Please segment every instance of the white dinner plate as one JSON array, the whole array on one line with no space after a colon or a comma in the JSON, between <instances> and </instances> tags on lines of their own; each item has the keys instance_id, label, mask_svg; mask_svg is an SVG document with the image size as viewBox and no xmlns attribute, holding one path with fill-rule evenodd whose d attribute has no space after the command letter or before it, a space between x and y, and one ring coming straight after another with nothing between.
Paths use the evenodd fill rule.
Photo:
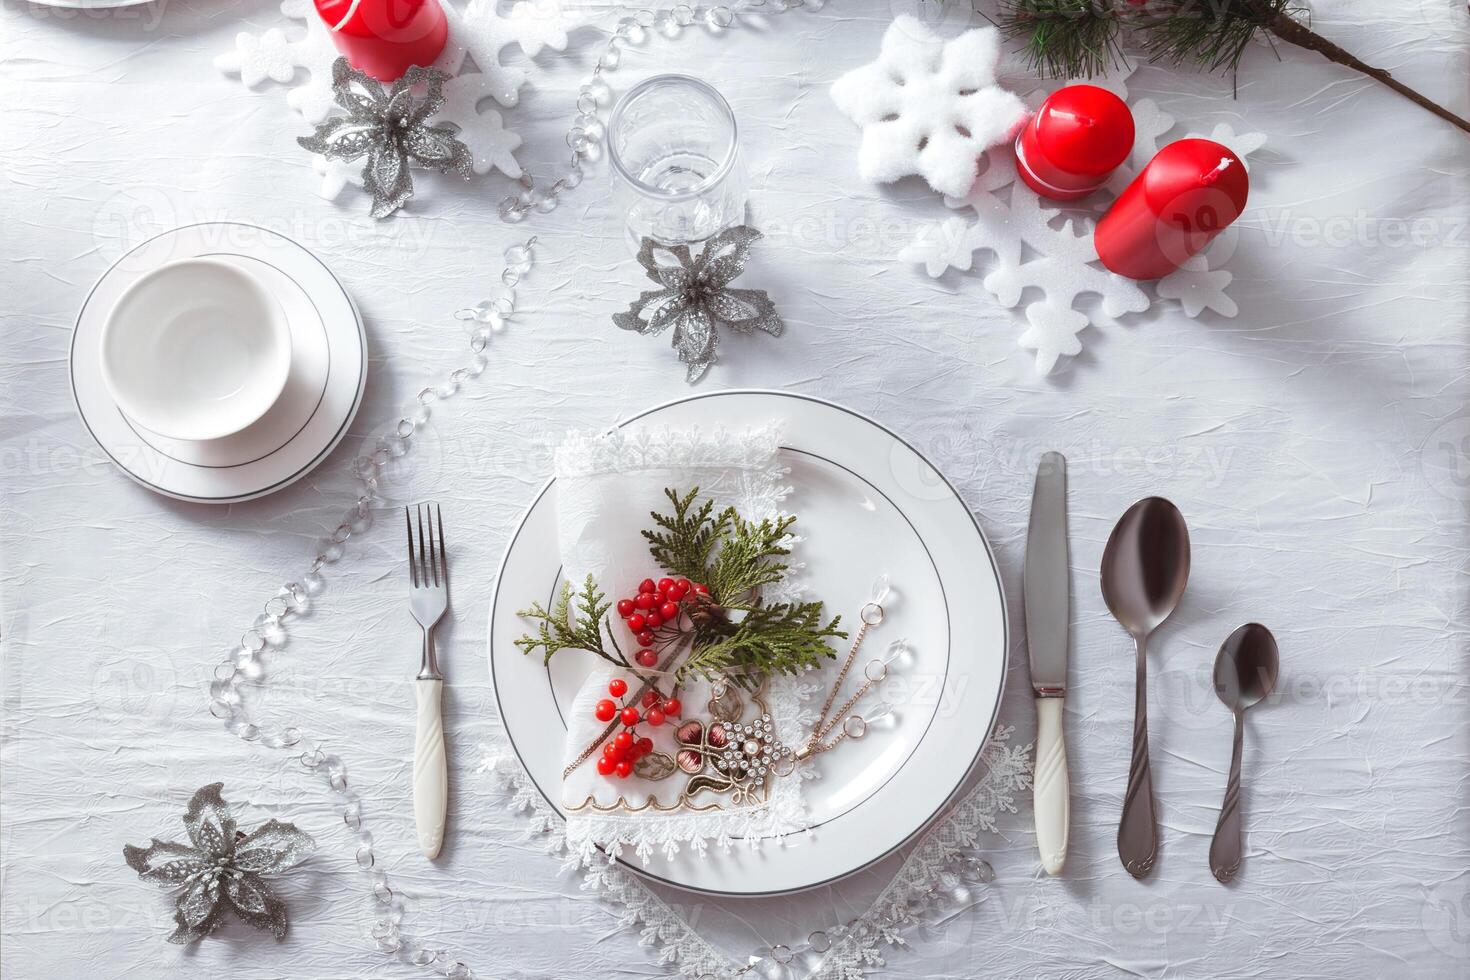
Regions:
<instances>
[{"instance_id":1,"label":"white dinner plate","mask_svg":"<svg viewBox=\"0 0 1470 980\"><path fill-rule=\"evenodd\" d=\"M96 283L78 315L70 356L73 395L85 425L104 452L137 482L167 496L196 502L231 503L262 496L298 480L329 455L345 435L360 404L367 375L366 335L357 309L343 286L312 252L280 234L240 222L210 222L176 228L152 238L121 257ZM292 335L292 365L282 396L262 418L238 433L208 443L171 440L133 424L111 399L101 376L99 343L104 322L115 301L142 273L179 258L210 256L239 264L270 289L284 310Z\"/></svg>"},{"instance_id":2,"label":"white dinner plate","mask_svg":"<svg viewBox=\"0 0 1470 980\"><path fill-rule=\"evenodd\" d=\"M888 575L895 593L882 626L869 633L854 672L901 637L913 650L878 688L890 711L863 738L816 757L820 778L804 785L811 832L789 836L783 845L710 851L704 859L685 850L672 861L657 855L646 867L634 858L626 866L677 887L725 895L770 895L814 887L856 872L892 852L940 815L976 764L997 712L1005 677L1008 635L1001 581L990 548L972 515L947 481L911 446L873 421L827 401L775 391L726 391L688 398L654 408L620 424L625 428L676 426L739 430L773 419L783 423L781 458L795 490L788 502L801 536L799 559L808 593L852 625L879 575ZM590 667L592 656L564 651L547 666L512 645L528 626L516 613L536 600L545 604L559 586L560 567L556 531L556 481L545 485L522 519L503 561L490 614L488 656L497 702L512 746L548 803L560 811L566 709ZM847 646L833 644L840 658Z\"/></svg>"}]
</instances>

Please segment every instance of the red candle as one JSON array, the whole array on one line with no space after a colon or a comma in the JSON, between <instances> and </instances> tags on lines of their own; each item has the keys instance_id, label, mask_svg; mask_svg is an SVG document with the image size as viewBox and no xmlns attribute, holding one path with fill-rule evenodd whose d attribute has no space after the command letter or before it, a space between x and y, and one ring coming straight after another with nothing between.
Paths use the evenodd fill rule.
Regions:
<instances>
[{"instance_id":1,"label":"red candle","mask_svg":"<svg viewBox=\"0 0 1470 980\"><path fill-rule=\"evenodd\" d=\"M1111 92L1096 86L1080 84L1065 87L1051 94L1018 135L1015 145L1018 175L1037 195L1058 200L1075 200L1102 186L1110 173L1126 159L1134 142L1134 121L1126 103Z\"/></svg>"},{"instance_id":2,"label":"red candle","mask_svg":"<svg viewBox=\"0 0 1470 980\"><path fill-rule=\"evenodd\" d=\"M1128 186L1097 225L1093 241L1102 263L1111 271L1136 280L1161 279L1198 252L1240 215L1246 204L1250 182L1241 159L1223 145L1205 139L1184 139L1164 146Z\"/></svg>"},{"instance_id":3,"label":"red candle","mask_svg":"<svg viewBox=\"0 0 1470 980\"><path fill-rule=\"evenodd\" d=\"M430 66L443 50L448 34L447 21L439 0L314 0L316 10L328 27L336 47L354 67L381 81L394 81L413 65Z\"/></svg>"}]
</instances>

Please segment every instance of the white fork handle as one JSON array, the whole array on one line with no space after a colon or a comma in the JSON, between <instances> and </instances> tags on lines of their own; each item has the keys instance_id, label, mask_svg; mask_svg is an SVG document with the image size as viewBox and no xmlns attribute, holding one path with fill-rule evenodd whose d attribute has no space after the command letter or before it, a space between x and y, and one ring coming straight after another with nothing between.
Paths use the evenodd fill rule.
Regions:
<instances>
[{"instance_id":1,"label":"white fork handle","mask_svg":"<svg viewBox=\"0 0 1470 980\"><path fill-rule=\"evenodd\" d=\"M1038 845L1043 867L1048 874L1057 875L1062 871L1068 846L1070 799L1068 766L1063 730L1064 699L1060 697L1036 698L1038 726L1034 780L1034 811Z\"/></svg>"},{"instance_id":2,"label":"white fork handle","mask_svg":"<svg viewBox=\"0 0 1470 980\"><path fill-rule=\"evenodd\" d=\"M417 718L413 770L413 793L416 828L422 853L429 859L436 858L442 848L447 808L447 765L444 745L441 702L443 681L435 679L416 679L415 684L417 703Z\"/></svg>"}]
</instances>

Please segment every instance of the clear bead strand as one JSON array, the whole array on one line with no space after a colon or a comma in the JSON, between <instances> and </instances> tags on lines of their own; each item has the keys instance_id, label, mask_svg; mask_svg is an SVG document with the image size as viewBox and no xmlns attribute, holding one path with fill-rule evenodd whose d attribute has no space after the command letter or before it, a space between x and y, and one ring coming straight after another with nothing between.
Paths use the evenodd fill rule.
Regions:
<instances>
[{"instance_id":1,"label":"clear bead strand","mask_svg":"<svg viewBox=\"0 0 1470 980\"><path fill-rule=\"evenodd\" d=\"M481 375L488 363L484 354L493 333L499 332L514 312L514 289L532 266L536 236L506 250L501 297L455 313L457 319L473 322L470 361L419 392L406 415L351 464L360 488L359 495L338 526L323 540L299 581L285 583L215 669L209 689L209 711L239 738L281 750L300 749L300 764L323 777L347 826L357 839L356 864L371 879L376 918L370 934L378 951L455 980L472 980L474 974L464 962L450 958L446 950L427 947L406 936L399 927L407 906L377 864L371 831L365 828L359 796L349 787L345 763L291 726L263 730L247 709L241 687L266 683L262 652L285 647L289 639L288 623L308 613L313 599L325 589L324 569L343 558L349 539L370 529L384 468L410 451L414 434L429 420L435 402L452 397L468 381ZM611 100L611 89L603 77L617 70L624 47L642 44L653 31L673 40L697 22L716 32L738 25L740 13L751 11L782 13L802 7L808 0L742 0L736 3L707 6L681 3L664 10L637 8L618 20L588 78L579 89L576 115L564 139L572 153L567 169L542 191L528 173L519 180L522 190L501 200L497 211L504 221L517 224L533 211L553 211L564 193L579 186L585 175L583 163L599 160L606 131L605 107Z\"/></svg>"},{"instance_id":2,"label":"clear bead strand","mask_svg":"<svg viewBox=\"0 0 1470 980\"><path fill-rule=\"evenodd\" d=\"M414 434L429 420L435 402L454 396L466 382L482 374L488 363L485 353L491 336L514 314L515 288L534 264L535 236L505 250L499 297L455 314L457 319L472 322L469 361L418 393L407 414L352 462L352 472L361 489L356 500L333 531L318 543L317 552L298 581L289 582L265 603L263 610L215 669L209 689L209 709L235 736L279 750L300 749L300 762L306 770L320 774L333 795L337 810L356 841L355 862L371 880L376 914L371 934L377 950L457 980L470 980L473 975L466 964L450 959L444 950L425 947L404 934L399 927L406 907L377 863L371 831L364 825L360 798L349 785L346 766L340 756L327 752L293 725L270 729L259 724L246 705L244 687L264 685L267 677L263 659L266 650L281 650L289 642L289 623L309 613L313 599L325 589L324 569L344 557L349 540L371 528L374 505L380 501L380 483L385 466L409 452Z\"/></svg>"}]
</instances>

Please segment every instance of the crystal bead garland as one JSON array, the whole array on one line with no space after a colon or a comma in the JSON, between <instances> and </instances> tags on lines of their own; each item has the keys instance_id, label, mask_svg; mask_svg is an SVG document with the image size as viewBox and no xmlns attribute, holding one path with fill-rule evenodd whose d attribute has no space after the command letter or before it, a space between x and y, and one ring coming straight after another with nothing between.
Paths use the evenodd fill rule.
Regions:
<instances>
[{"instance_id":1,"label":"crystal bead garland","mask_svg":"<svg viewBox=\"0 0 1470 980\"><path fill-rule=\"evenodd\" d=\"M514 289L533 264L534 236L505 250L501 297L455 313L457 319L473 322L470 361L418 393L407 414L351 465L360 487L359 496L330 535L324 538L299 581L288 582L265 603L263 610L214 670L209 690L209 711L239 738L281 750L300 750L300 764L323 778L346 825L356 838L355 864L370 878L375 914L370 936L379 952L456 980L472 980L474 974L464 962L450 958L446 950L426 946L404 934L400 927L407 905L377 864L371 831L365 826L359 797L349 786L345 763L290 724L278 729L262 728L245 705L242 687L263 685L267 677L261 655L267 648L280 649L289 643L288 623L308 613L313 600L325 587L324 569L344 557L349 540L369 530L384 468L410 452L414 434L428 421L434 402L452 397L467 382L480 375L488 364L484 353L491 337L514 314ZM568 168L543 190L527 172L520 178L521 192L505 197L497 207L500 218L513 224L523 220L533 211L553 211L564 193L583 181L583 161L597 161L606 129L602 113L612 94L604 77L617 69L624 47L642 45L653 32L673 40L698 23L715 34L738 24L738 14L748 11L783 13L807 5L820 8L822 0L742 0L708 7L681 3L665 10L639 8L620 18L577 97L577 113L565 137L571 156Z\"/></svg>"},{"instance_id":2,"label":"crystal bead garland","mask_svg":"<svg viewBox=\"0 0 1470 980\"><path fill-rule=\"evenodd\" d=\"M407 414L373 445L371 451L354 459L351 469L360 486L359 496L330 535L319 543L318 550L299 581L288 582L273 596L223 661L216 666L209 690L209 709L235 736L281 750L300 748L300 761L305 769L321 774L347 827L356 838L355 864L370 878L375 910L371 935L377 949L413 965L427 967L455 980L469 980L473 974L463 962L449 959L444 950L425 947L400 932L404 903L392 888L386 873L376 867L372 833L364 824L360 799L349 785L344 761L307 738L294 725L272 730L258 725L245 705L243 686L264 684L266 676L261 654L268 648L278 649L287 645L289 622L308 613L312 601L325 587L323 570L343 557L348 540L370 529L374 504L380 501L380 479L385 466L409 452L414 434L428 421L435 402L452 397L466 382L482 374L488 363L485 353L490 339L514 313L515 288L534 263L535 236L505 250L501 296L455 314L456 318L472 322L469 362L449 372L441 381L419 391Z\"/></svg>"}]
</instances>

